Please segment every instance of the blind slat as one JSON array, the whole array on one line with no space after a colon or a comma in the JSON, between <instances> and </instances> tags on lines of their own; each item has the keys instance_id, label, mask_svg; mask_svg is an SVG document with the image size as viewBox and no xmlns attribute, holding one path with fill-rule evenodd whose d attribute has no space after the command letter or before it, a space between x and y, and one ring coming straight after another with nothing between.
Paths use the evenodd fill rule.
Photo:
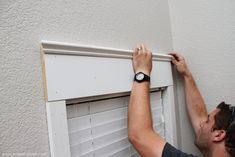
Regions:
<instances>
[{"instance_id":1,"label":"blind slat","mask_svg":"<svg viewBox=\"0 0 235 157\"><path fill-rule=\"evenodd\" d=\"M120 108L127 107L127 103L126 105L125 100L127 98L113 98L115 99L110 99L101 101L91 102L90 105L90 112L91 114L101 112L112 110Z\"/></svg>"},{"instance_id":2,"label":"blind slat","mask_svg":"<svg viewBox=\"0 0 235 157\"><path fill-rule=\"evenodd\" d=\"M110 145L121 139L123 139L127 138L127 128L117 131L113 132L114 133L107 134L103 136L96 138L94 138L94 147L95 149L104 147L105 146Z\"/></svg>"},{"instance_id":3,"label":"blind slat","mask_svg":"<svg viewBox=\"0 0 235 157\"><path fill-rule=\"evenodd\" d=\"M96 136L101 136L105 134L110 133L116 130L121 130L119 129L126 128L127 126L127 118L123 118L125 119L120 119L115 121L111 121L111 122L101 125L96 126L92 128L93 132L93 134L96 138Z\"/></svg>"},{"instance_id":4,"label":"blind slat","mask_svg":"<svg viewBox=\"0 0 235 157\"><path fill-rule=\"evenodd\" d=\"M91 128L91 123L90 125L91 117L92 116L88 115L86 116L79 117L73 118L68 120L68 126L69 132L72 132L85 129L90 128Z\"/></svg>"},{"instance_id":5,"label":"blind slat","mask_svg":"<svg viewBox=\"0 0 235 157\"><path fill-rule=\"evenodd\" d=\"M93 151L93 145L92 140L88 140L90 141L85 142L75 145L74 145L70 147L71 149L71 154L74 155L80 156L81 155L86 154L92 151Z\"/></svg>"},{"instance_id":6,"label":"blind slat","mask_svg":"<svg viewBox=\"0 0 235 157\"><path fill-rule=\"evenodd\" d=\"M92 121L93 126L100 125L98 124L102 124L112 121L117 120L122 118L126 118L127 116L127 107L122 108L109 111L98 113L91 115Z\"/></svg>"},{"instance_id":7,"label":"blind slat","mask_svg":"<svg viewBox=\"0 0 235 157\"><path fill-rule=\"evenodd\" d=\"M117 151L112 154L109 154L108 157L130 157L130 146L127 147L120 150L115 150Z\"/></svg>"},{"instance_id":8,"label":"blind slat","mask_svg":"<svg viewBox=\"0 0 235 157\"><path fill-rule=\"evenodd\" d=\"M114 153L117 149L121 149L126 147L129 146L130 146L130 144L127 138L123 139L122 139L116 142L106 146L107 147L103 147L97 150L95 150L95 156L98 157L104 157L109 155L107 154L111 154Z\"/></svg>"},{"instance_id":9,"label":"blind slat","mask_svg":"<svg viewBox=\"0 0 235 157\"><path fill-rule=\"evenodd\" d=\"M67 113L69 113L68 116L69 119L72 118L83 116L88 115L90 113L89 110L89 104L87 103L81 103L83 104L70 105L66 107L67 109Z\"/></svg>"},{"instance_id":10,"label":"blind slat","mask_svg":"<svg viewBox=\"0 0 235 157\"><path fill-rule=\"evenodd\" d=\"M70 133L69 134L70 145L73 145L78 144L84 142L85 142L92 139L92 132L91 128L87 129L86 129Z\"/></svg>"}]
</instances>

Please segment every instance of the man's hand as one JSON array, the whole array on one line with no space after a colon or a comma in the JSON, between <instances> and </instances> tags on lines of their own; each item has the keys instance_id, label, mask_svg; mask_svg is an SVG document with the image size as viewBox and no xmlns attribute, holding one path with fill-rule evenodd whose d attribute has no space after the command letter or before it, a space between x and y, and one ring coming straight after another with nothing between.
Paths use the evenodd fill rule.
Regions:
<instances>
[{"instance_id":1,"label":"man's hand","mask_svg":"<svg viewBox=\"0 0 235 157\"><path fill-rule=\"evenodd\" d=\"M142 72L149 76L150 76L150 75L152 68L152 53L148 50L146 48L142 43L141 45L134 49L133 56L133 65L134 71L135 73Z\"/></svg>"},{"instance_id":2,"label":"man's hand","mask_svg":"<svg viewBox=\"0 0 235 157\"><path fill-rule=\"evenodd\" d=\"M177 53L174 52L169 54L173 56L172 61L172 62L176 67L177 71L185 77L187 77L191 76L191 74L188 68L185 60L184 57Z\"/></svg>"}]
</instances>

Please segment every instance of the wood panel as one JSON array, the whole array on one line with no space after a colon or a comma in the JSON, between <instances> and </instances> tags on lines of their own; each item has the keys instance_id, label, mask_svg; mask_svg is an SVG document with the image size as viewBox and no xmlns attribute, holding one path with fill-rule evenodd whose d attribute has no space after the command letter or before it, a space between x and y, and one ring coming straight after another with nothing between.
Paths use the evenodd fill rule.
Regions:
<instances>
[{"instance_id":1,"label":"wood panel","mask_svg":"<svg viewBox=\"0 0 235 157\"><path fill-rule=\"evenodd\" d=\"M132 66L132 51L88 46L83 46L71 44L48 42L44 41L42 44L42 52L44 57L45 65L45 74L46 94L47 101L51 101L69 99L80 98L110 94L130 92L134 74ZM171 69L170 56L167 55L153 54L153 69L151 77L151 87L152 89L160 87L172 85L172 74Z\"/></svg>"}]
</instances>

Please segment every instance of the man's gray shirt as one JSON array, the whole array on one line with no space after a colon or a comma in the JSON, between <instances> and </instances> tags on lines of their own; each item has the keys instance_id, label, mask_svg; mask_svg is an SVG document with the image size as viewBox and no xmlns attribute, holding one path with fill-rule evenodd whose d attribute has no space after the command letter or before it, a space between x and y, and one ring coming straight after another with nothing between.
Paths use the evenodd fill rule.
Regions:
<instances>
[{"instance_id":1,"label":"man's gray shirt","mask_svg":"<svg viewBox=\"0 0 235 157\"><path fill-rule=\"evenodd\" d=\"M166 143L163 150L162 155L162 157L198 157L190 154L188 154L183 152L177 149L168 143Z\"/></svg>"}]
</instances>

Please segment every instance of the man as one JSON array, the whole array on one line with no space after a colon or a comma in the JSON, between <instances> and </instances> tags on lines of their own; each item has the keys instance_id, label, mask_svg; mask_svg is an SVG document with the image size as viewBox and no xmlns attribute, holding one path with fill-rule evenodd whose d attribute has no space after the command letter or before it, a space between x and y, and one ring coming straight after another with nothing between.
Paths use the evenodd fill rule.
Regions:
<instances>
[{"instance_id":1,"label":"man","mask_svg":"<svg viewBox=\"0 0 235 157\"><path fill-rule=\"evenodd\" d=\"M215 110L208 114L202 97L200 94L192 75L187 66L184 58L180 55L176 53L171 53L172 57L172 62L176 67L177 71L181 74L184 79L187 108L188 114L190 118L196 137L195 143L205 157L235 157L235 123L234 118L235 112L235 108L228 105L223 102L219 104ZM182 152L173 147L157 134L153 131L150 104L150 96L149 92L150 86L150 76L152 68L152 54L143 44L133 50L133 66L135 74L135 80L133 84L129 105L128 114L128 136L130 141L142 157L185 157L194 156ZM138 74L144 74L144 79L140 82Z\"/></svg>"}]
</instances>

